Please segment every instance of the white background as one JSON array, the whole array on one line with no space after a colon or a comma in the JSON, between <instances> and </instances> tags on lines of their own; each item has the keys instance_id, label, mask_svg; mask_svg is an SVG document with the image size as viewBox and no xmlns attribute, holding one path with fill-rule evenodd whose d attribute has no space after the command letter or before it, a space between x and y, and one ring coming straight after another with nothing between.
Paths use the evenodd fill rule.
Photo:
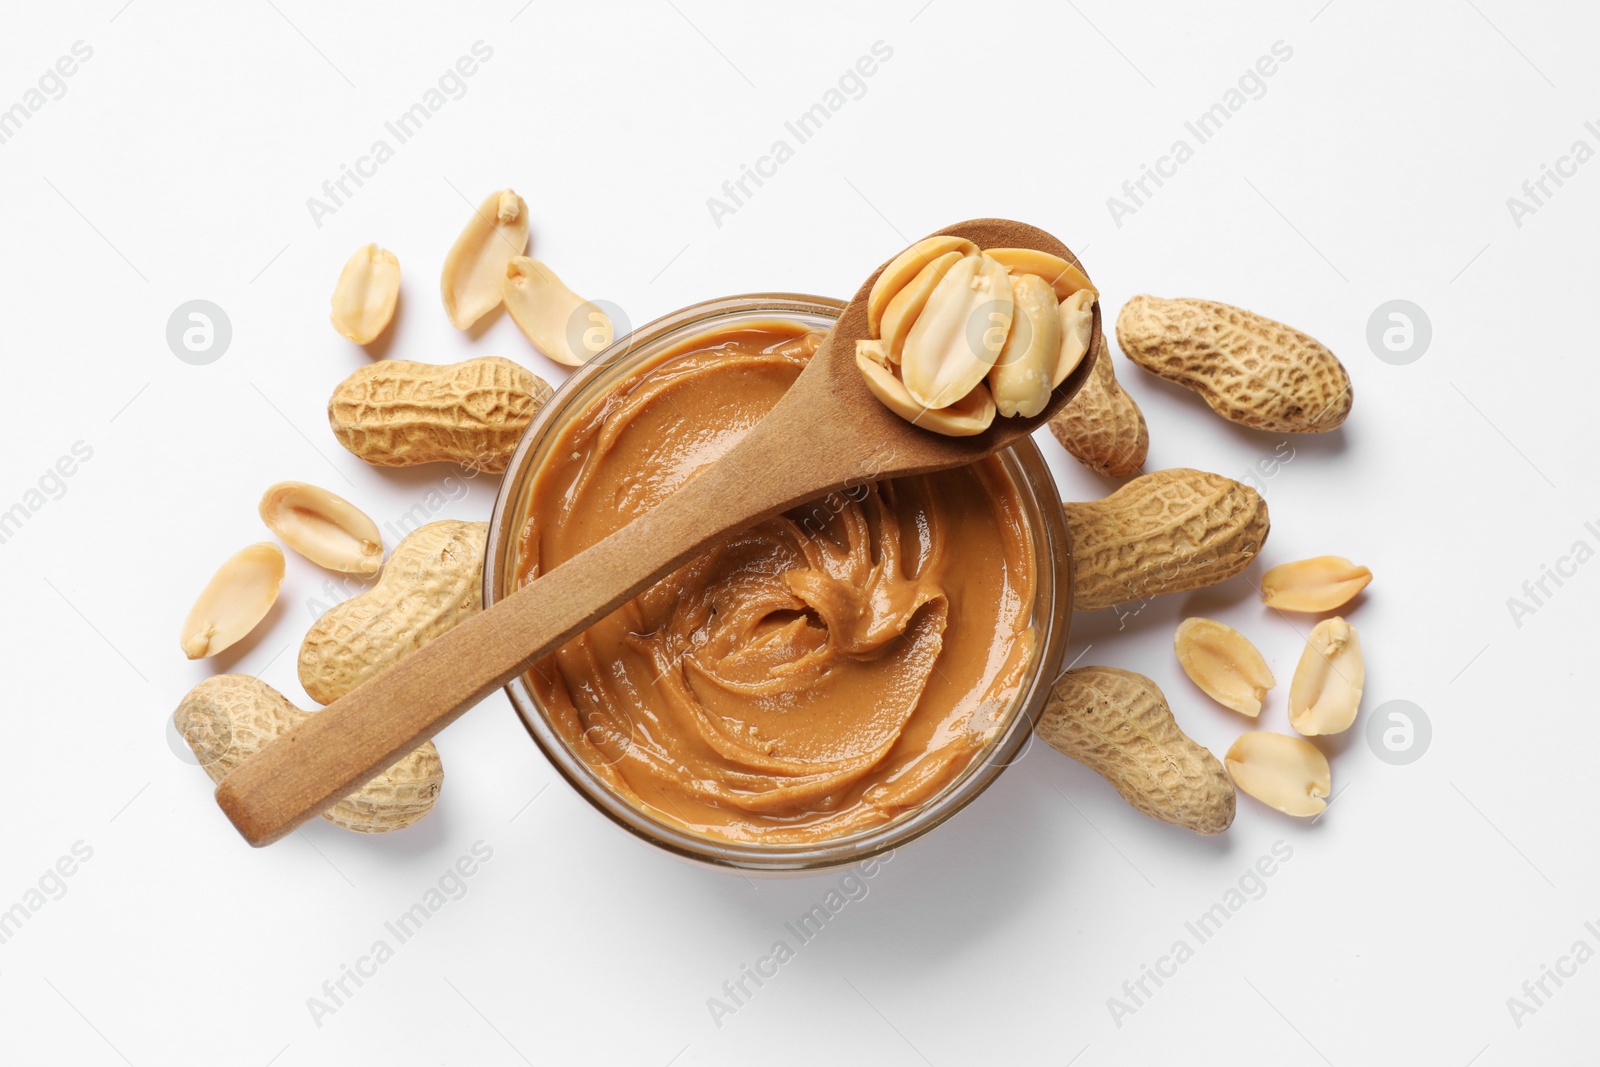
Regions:
<instances>
[{"instance_id":1,"label":"white background","mask_svg":"<svg viewBox=\"0 0 1600 1067\"><path fill-rule=\"evenodd\" d=\"M1600 163L1583 167L1518 226L1505 202L1600 120L1592 47L1600 22L1590 5L1476 0L1114 4L815 3L800 12L691 0L624 5L105 1L12 6L0 42L0 107L10 107L80 39L94 55L0 150L5 382L0 510L20 501L77 441L94 452L0 549L8 704L0 910L20 901L78 841L93 854L0 950L0 1054L10 1063L802 1063L1519 1063L1593 1063L1600 963L1587 963L1519 1026L1506 1003L1600 919L1593 827L1598 563L1588 562L1518 625L1506 602L1581 539L1600 548L1593 462L1595 234ZM254 511L263 487L287 477L329 485L383 522L398 518L454 471L371 469L336 445L322 415L332 385L371 358L329 329L326 302L342 261L368 240L395 250L405 273L401 314L379 354L441 362L498 353L561 380L502 315L475 339L450 328L436 297L439 264L474 202L511 184L531 205L533 250L583 294L615 300L637 325L704 297L771 289L844 296L907 240L967 216L1005 215L1044 225L1081 252L1111 315L1134 292L1221 298L1296 324L1340 353L1355 382L1354 414L1340 433L1289 441L1295 457L1263 482L1274 532L1248 579L1152 603L1121 627L1111 611L1077 617L1071 656L1146 672L1164 687L1185 730L1220 754L1247 723L1202 697L1176 668L1170 633L1183 616L1210 613L1252 636L1279 677L1261 726L1285 731L1287 686L1308 622L1261 608L1250 585L1266 564L1331 552L1371 565L1377 580L1350 613L1368 653L1364 719L1331 745L1337 802L1313 825L1242 799L1231 831L1209 840L1141 818L1087 770L1039 745L956 820L897 855L813 941L719 1027L706 1003L840 882L838 875L754 882L677 863L616 831L557 779L499 695L439 737L448 777L437 811L409 832L367 840L319 823L265 851L247 849L212 804L210 782L171 748L165 724L183 692L216 669L256 673L304 705L293 654L328 575L293 557L280 606L253 639L211 662L186 663L176 633L190 601L223 556L266 535ZM1151 423L1150 469L1189 465L1243 479L1286 439L1240 429L1118 357L1117 370ZM494 54L430 122L319 228L305 204L480 39ZM494 854L448 906L319 1026L306 1005L479 840ZM829 123L719 227L705 204L881 40L894 53ZM1119 227L1106 204L1280 40L1294 53L1224 128ZM1225 928L1120 1025L1107 1005L1279 841L1294 854ZM220 361L192 367L167 349L167 316L195 297L221 305L235 333ZM1381 361L1367 345L1367 318L1390 299L1413 300L1432 321L1432 346L1408 366ZM1434 726L1424 758L1394 767L1374 756L1361 727L1388 700L1414 701ZM1087 499L1113 490L1041 436L1066 495ZM484 476L438 517L487 518L496 486Z\"/></svg>"}]
</instances>

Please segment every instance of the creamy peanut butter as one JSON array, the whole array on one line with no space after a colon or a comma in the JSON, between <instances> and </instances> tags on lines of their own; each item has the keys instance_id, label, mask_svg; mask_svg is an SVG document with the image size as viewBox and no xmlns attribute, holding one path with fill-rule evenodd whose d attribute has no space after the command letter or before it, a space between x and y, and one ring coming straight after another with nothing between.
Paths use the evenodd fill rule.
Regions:
<instances>
[{"instance_id":1,"label":"creamy peanut butter","mask_svg":"<svg viewBox=\"0 0 1600 1067\"><path fill-rule=\"evenodd\" d=\"M530 684L561 736L620 796L669 823L712 836L752 843L815 843L881 824L933 797L966 768L1002 725L1032 654L1035 564L1018 491L996 459L958 470L855 486L729 537L561 648L529 674ZM523 585L645 512L734 445L768 411L798 375L822 337L795 323L776 321L700 336L652 359L562 428L536 473L518 546L517 583Z\"/></svg>"}]
</instances>

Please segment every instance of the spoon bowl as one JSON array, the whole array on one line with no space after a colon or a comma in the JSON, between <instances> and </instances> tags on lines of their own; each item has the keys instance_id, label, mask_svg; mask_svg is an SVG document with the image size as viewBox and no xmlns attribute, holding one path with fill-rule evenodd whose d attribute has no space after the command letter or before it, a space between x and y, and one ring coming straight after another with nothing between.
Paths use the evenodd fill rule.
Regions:
<instances>
[{"instance_id":1,"label":"spoon bowl","mask_svg":"<svg viewBox=\"0 0 1600 1067\"><path fill-rule=\"evenodd\" d=\"M869 276L841 314L837 324L800 378L765 421L773 421L792 404L811 407L819 419L836 411L847 415L864 452L878 454L873 442L889 442L896 450L884 477L914 474L963 465L1002 450L1041 428L1066 405L1088 379L1104 339L1099 301L1092 305L1093 328L1085 356L1053 392L1044 409L1032 417L997 417L983 433L964 437L950 437L915 427L888 409L864 385L855 360L855 341L869 337L866 300L887 262ZM962 236L982 248L1028 248L1050 253L1082 269L1077 257L1050 233L1028 224L1004 219L981 219L958 223L928 236ZM804 381L811 375L828 378L827 408L818 409L819 398L802 389L803 383L815 389L823 383Z\"/></svg>"}]
</instances>

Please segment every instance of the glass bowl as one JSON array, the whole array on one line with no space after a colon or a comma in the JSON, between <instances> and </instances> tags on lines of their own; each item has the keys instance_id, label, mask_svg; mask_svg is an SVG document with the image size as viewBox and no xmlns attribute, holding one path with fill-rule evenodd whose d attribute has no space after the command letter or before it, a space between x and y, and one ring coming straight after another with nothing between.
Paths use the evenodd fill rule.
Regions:
<instances>
[{"instance_id":1,"label":"glass bowl","mask_svg":"<svg viewBox=\"0 0 1600 1067\"><path fill-rule=\"evenodd\" d=\"M534 741L571 786L591 804L628 832L674 855L725 869L765 872L821 870L856 863L904 845L948 819L979 795L1022 751L1064 660L1071 610L1071 558L1064 514L1056 486L1042 455L1031 440L1000 453L1001 464L1016 488L1032 541L1036 577L1032 621L1038 639L1011 707L1000 717L993 738L946 787L920 805L882 824L844 836L807 844L765 844L729 841L670 824L614 792L559 735L524 675L505 686L512 703ZM534 479L547 450L569 418L584 411L637 368L689 338L735 326L780 320L827 330L845 305L840 300L793 294L752 294L707 301L676 311L620 339L570 376L530 424L509 464L497 499L487 541L483 596L486 607L514 592L519 534Z\"/></svg>"}]
</instances>

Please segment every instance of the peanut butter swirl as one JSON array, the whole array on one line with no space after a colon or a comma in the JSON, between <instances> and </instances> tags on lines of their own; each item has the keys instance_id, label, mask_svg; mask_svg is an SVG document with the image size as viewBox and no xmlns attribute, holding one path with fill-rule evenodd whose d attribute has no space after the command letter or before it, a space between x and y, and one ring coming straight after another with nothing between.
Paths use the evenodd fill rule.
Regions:
<instances>
[{"instance_id":1,"label":"peanut butter swirl","mask_svg":"<svg viewBox=\"0 0 1600 1067\"><path fill-rule=\"evenodd\" d=\"M847 489L731 536L618 610L542 662L528 678L562 738L619 794L666 822L715 837L754 843L815 843L883 823L931 798L963 771L1004 722L1033 651L1034 559L1017 490L997 460L960 470L874 483L869 472ZM534 480L519 544L518 584L562 562L647 510L725 452L767 412L803 368L822 337L793 323L773 322L697 338L655 358L562 428Z\"/></svg>"}]
</instances>

